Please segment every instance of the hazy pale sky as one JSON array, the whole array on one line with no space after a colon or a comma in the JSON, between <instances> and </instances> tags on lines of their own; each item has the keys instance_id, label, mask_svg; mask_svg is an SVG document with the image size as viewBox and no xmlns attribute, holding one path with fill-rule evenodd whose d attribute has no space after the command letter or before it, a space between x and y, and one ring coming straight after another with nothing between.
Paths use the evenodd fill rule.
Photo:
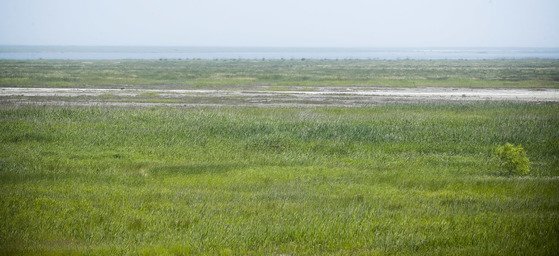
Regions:
<instances>
[{"instance_id":1,"label":"hazy pale sky","mask_svg":"<svg viewBox=\"0 0 559 256\"><path fill-rule=\"evenodd\" d=\"M338 0L181 0L0 0L0 44L51 45L161 45L184 46L312 46L356 47L559 47L559 0Z\"/></svg>"}]
</instances>

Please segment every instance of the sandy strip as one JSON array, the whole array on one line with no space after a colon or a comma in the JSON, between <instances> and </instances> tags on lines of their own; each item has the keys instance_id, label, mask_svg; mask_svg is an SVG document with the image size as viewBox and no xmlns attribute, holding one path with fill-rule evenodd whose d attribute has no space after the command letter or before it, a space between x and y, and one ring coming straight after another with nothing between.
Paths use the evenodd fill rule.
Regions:
<instances>
[{"instance_id":1,"label":"sandy strip","mask_svg":"<svg viewBox=\"0 0 559 256\"><path fill-rule=\"evenodd\" d=\"M387 103L410 102L482 101L550 102L559 102L559 89L482 89L460 88L383 88L345 87L313 87L314 91L294 91L242 90L176 90L154 89L111 89L77 88L0 88L0 102L6 104L28 104L77 105L119 105L172 106L176 104L187 106L208 105L267 106L329 105L346 106L354 106ZM158 103L152 99L173 99L172 103ZM149 102L142 102L148 98L152 100Z\"/></svg>"}]
</instances>

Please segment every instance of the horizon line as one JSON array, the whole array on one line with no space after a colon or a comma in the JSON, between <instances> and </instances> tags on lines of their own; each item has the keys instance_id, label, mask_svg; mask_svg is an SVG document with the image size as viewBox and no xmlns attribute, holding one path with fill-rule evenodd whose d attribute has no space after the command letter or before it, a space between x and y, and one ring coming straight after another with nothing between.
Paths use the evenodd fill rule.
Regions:
<instances>
[{"instance_id":1,"label":"horizon line","mask_svg":"<svg viewBox=\"0 0 559 256\"><path fill-rule=\"evenodd\" d=\"M0 47L151 47L174 48L283 48L324 49L330 48L331 49L458 49L463 48L476 49L502 49L506 48L529 49L559 49L559 46L247 46L229 45L231 46L223 45L159 45L153 44L137 45L115 44L102 44L98 45L92 44L4 44L0 43Z\"/></svg>"}]
</instances>

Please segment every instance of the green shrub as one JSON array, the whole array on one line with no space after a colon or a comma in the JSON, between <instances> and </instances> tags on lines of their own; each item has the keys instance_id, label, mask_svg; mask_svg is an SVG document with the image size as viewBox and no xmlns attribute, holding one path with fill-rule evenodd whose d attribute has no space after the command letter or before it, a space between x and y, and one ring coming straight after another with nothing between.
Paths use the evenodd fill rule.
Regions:
<instances>
[{"instance_id":1,"label":"green shrub","mask_svg":"<svg viewBox=\"0 0 559 256\"><path fill-rule=\"evenodd\" d=\"M506 145L498 146L495 151L495 154L499 162L499 166L501 171L505 174L512 175L516 174L519 175L527 175L530 171L530 162L526 154L525 149L521 145L515 146L509 143L504 144Z\"/></svg>"}]
</instances>

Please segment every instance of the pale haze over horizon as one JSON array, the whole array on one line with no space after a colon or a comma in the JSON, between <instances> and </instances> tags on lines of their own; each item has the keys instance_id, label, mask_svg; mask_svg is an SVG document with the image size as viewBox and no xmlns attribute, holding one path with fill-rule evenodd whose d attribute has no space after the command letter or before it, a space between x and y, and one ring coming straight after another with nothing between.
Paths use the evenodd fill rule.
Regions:
<instances>
[{"instance_id":1,"label":"pale haze over horizon","mask_svg":"<svg viewBox=\"0 0 559 256\"><path fill-rule=\"evenodd\" d=\"M300 47L559 47L559 0L429 0L419 1L407 0L385 1L348 0L342 1L298 0L268 1L246 0L235 1L217 0L112 0L0 0L0 45L93 45L165 46Z\"/></svg>"}]
</instances>

